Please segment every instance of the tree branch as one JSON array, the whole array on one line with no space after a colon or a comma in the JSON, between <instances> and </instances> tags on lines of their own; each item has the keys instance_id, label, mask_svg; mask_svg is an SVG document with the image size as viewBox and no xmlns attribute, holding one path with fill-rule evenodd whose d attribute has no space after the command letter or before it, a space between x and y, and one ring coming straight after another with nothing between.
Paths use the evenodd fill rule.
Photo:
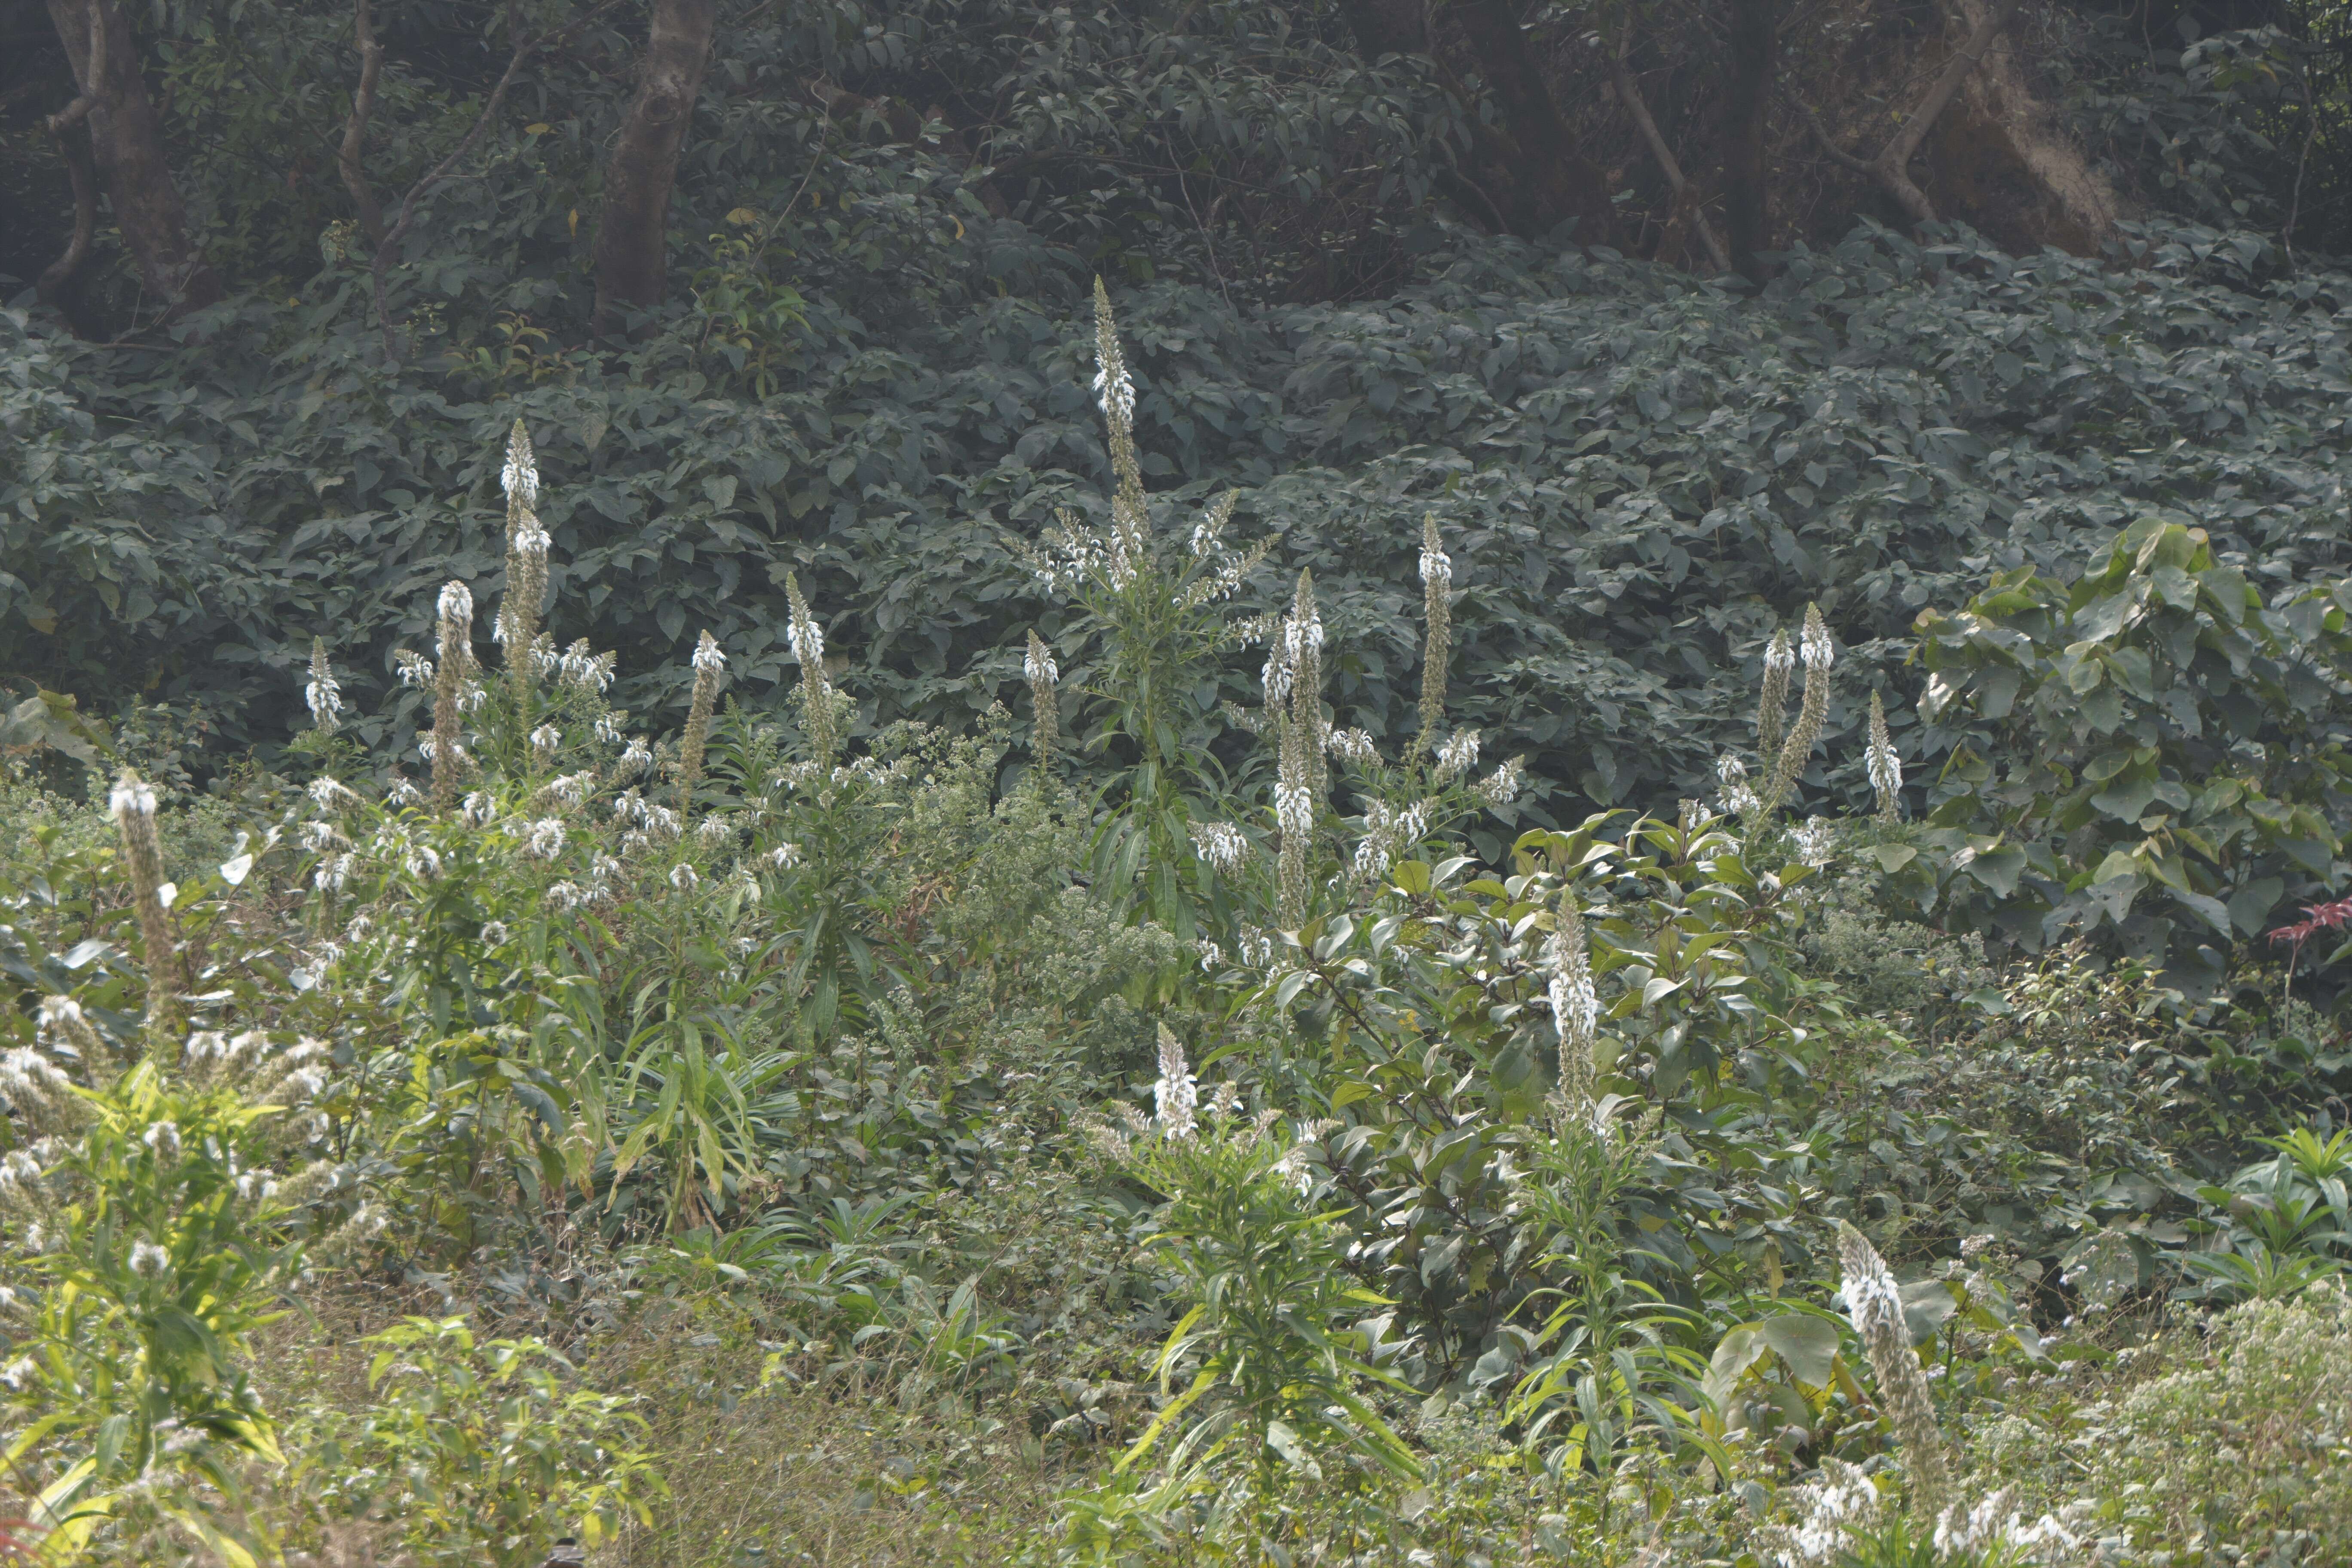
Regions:
<instances>
[{"instance_id":1,"label":"tree branch","mask_svg":"<svg viewBox=\"0 0 2352 1568\"><path fill-rule=\"evenodd\" d=\"M99 6L92 5L86 6L89 37L86 83L78 83L78 94L65 108L48 118L45 126L53 136L62 137L65 131L87 119L96 106L104 83L109 62L108 54L109 32Z\"/></svg>"},{"instance_id":2,"label":"tree branch","mask_svg":"<svg viewBox=\"0 0 2352 1568\"><path fill-rule=\"evenodd\" d=\"M1652 116L1627 62L1632 37L1632 19L1630 9L1619 34L1612 79L1621 102L1625 106L1669 184L1676 216L1687 216L1717 274L1732 270L1729 257L1701 209L1696 193Z\"/></svg>"},{"instance_id":3,"label":"tree branch","mask_svg":"<svg viewBox=\"0 0 2352 1568\"><path fill-rule=\"evenodd\" d=\"M1874 158L1864 162L1837 147L1809 106L1800 105L1816 138L1835 163L1875 180L1916 224L1937 221L1932 204L1909 176L1908 164L1929 130L1955 96L1966 77L1981 63L1998 35L2018 11L2022 0L1999 0L1985 13L1919 102Z\"/></svg>"},{"instance_id":4,"label":"tree branch","mask_svg":"<svg viewBox=\"0 0 2352 1568\"><path fill-rule=\"evenodd\" d=\"M338 155L341 176L353 201L362 231L371 245L381 247L386 237L382 207L366 180L362 157L364 137L374 106L383 52L372 29L369 0L355 0L355 33L362 70Z\"/></svg>"},{"instance_id":5,"label":"tree branch","mask_svg":"<svg viewBox=\"0 0 2352 1568\"><path fill-rule=\"evenodd\" d=\"M452 168L474 147L494 120L525 58L543 47L554 47L615 6L620 0L608 0L553 34L543 37L521 37L519 0L508 0L509 35L519 38L509 60L478 120L457 147L407 192L395 224L376 248L371 269L373 299L387 363L397 363L399 357L386 306L384 279L392 256L411 229L421 197L444 181Z\"/></svg>"}]
</instances>

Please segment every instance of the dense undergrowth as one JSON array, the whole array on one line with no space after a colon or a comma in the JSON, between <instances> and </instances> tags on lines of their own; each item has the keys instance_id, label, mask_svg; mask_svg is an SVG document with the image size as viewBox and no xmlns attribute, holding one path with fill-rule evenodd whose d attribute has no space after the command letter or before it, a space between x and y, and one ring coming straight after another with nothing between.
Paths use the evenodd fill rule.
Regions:
<instances>
[{"instance_id":1,"label":"dense undergrowth","mask_svg":"<svg viewBox=\"0 0 2352 1568\"><path fill-rule=\"evenodd\" d=\"M198 791L152 784L169 734L100 731L35 698L4 798L5 1440L25 1549L59 1559L538 1563L563 1535L608 1563L2331 1563L2346 1553L2351 1056L2334 998L2347 614L2326 519L2234 489L2228 529L2179 492L2074 520L2062 542L1922 574L1918 643L1881 627L1859 660L1816 608L1777 627L1744 610L1753 721L1676 730L1670 707L1623 710L1660 760L1602 792L1613 809L1524 815L1530 765L1472 648L1510 617L1475 584L1519 574L1438 494L1366 508L1422 605L1295 567L1271 596L1272 531L1227 492L1147 494L1137 392L1099 294L1093 359L1111 486L1002 545L1055 608L1003 660L1023 700L951 729L899 721L826 650L825 594L779 565L774 647L700 633L668 739L613 704L626 687L532 446L549 410L527 395L497 405L504 452L467 458L507 504L400 646L382 700L323 637L283 677L310 718L292 744ZM1600 701L1549 667L1510 666L1575 735ZM1925 700L1885 701L1876 674L1916 650ZM1719 416L1666 402L1654 418L1703 445ZM788 708L743 678L762 661L794 670ZM1646 612L1633 574L1623 636L1679 636ZM1934 288L2007 287L1947 266ZM1665 759L1704 748L1703 789ZM2152 267L2148 293L2202 287Z\"/></svg>"}]
</instances>

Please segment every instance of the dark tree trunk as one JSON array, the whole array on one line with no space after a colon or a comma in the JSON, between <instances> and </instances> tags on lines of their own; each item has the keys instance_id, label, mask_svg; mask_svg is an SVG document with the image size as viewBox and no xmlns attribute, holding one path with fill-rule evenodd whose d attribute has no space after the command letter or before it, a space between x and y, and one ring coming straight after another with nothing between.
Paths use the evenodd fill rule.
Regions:
<instances>
[{"instance_id":1,"label":"dark tree trunk","mask_svg":"<svg viewBox=\"0 0 2352 1568\"><path fill-rule=\"evenodd\" d=\"M1769 173L1767 139L1777 51L1778 0L1732 0L1728 45L1731 58L1724 127L1724 165L1727 244L1731 268L1754 282L1763 280L1759 253L1769 248Z\"/></svg>"},{"instance_id":2,"label":"dark tree trunk","mask_svg":"<svg viewBox=\"0 0 2352 1568\"><path fill-rule=\"evenodd\" d=\"M1501 110L1505 145L1500 167L1489 159L1479 173L1512 227L1522 234L1538 235L1570 218L1578 219L1576 239L1585 245L1606 239L1612 228L1613 214L1604 175L1582 153L1545 79L1513 0L1464 0L1448 10L1459 20ZM1498 175L1509 184L1497 190Z\"/></svg>"},{"instance_id":3,"label":"dark tree trunk","mask_svg":"<svg viewBox=\"0 0 2352 1568\"><path fill-rule=\"evenodd\" d=\"M166 317L218 301L223 289L188 234L185 206L173 182L157 115L147 91L128 24L112 0L46 0L81 93L89 100L86 120L96 175L111 205L114 221L138 265L144 290L165 305ZM103 29L104 47L96 52L94 75L93 29Z\"/></svg>"},{"instance_id":4,"label":"dark tree trunk","mask_svg":"<svg viewBox=\"0 0 2352 1568\"><path fill-rule=\"evenodd\" d=\"M709 60L715 24L715 0L654 0L649 39L641 63L638 89L616 140L607 170L596 246L597 288L594 330L601 336L610 333L626 312L650 310L661 305L666 296L667 217L678 160Z\"/></svg>"}]
</instances>

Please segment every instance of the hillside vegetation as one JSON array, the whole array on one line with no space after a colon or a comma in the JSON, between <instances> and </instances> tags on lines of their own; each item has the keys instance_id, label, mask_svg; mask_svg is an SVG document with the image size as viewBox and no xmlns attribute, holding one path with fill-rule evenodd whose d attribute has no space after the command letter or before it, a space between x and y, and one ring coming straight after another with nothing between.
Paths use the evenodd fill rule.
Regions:
<instances>
[{"instance_id":1,"label":"hillside vegetation","mask_svg":"<svg viewBox=\"0 0 2352 1568\"><path fill-rule=\"evenodd\" d=\"M0 71L18 274L0 333L0 1552L38 1563L764 1568L768 1564L2305 1568L2352 1561L2352 298L2336 12L1698 4L1670 12L1389 4L650 7L276 6L54 2L51 31Z\"/></svg>"}]
</instances>

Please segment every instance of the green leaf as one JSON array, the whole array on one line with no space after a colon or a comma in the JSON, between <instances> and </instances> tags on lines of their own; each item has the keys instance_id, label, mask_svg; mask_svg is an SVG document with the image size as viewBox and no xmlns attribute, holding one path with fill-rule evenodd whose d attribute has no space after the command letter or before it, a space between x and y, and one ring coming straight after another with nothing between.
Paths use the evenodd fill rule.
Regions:
<instances>
[{"instance_id":1,"label":"green leaf","mask_svg":"<svg viewBox=\"0 0 2352 1568\"><path fill-rule=\"evenodd\" d=\"M1765 1321L1761 1329L1763 1339L1788 1366L1791 1375L1800 1383L1814 1389L1827 1387L1842 1337L1834 1323L1809 1314L1785 1313Z\"/></svg>"}]
</instances>

